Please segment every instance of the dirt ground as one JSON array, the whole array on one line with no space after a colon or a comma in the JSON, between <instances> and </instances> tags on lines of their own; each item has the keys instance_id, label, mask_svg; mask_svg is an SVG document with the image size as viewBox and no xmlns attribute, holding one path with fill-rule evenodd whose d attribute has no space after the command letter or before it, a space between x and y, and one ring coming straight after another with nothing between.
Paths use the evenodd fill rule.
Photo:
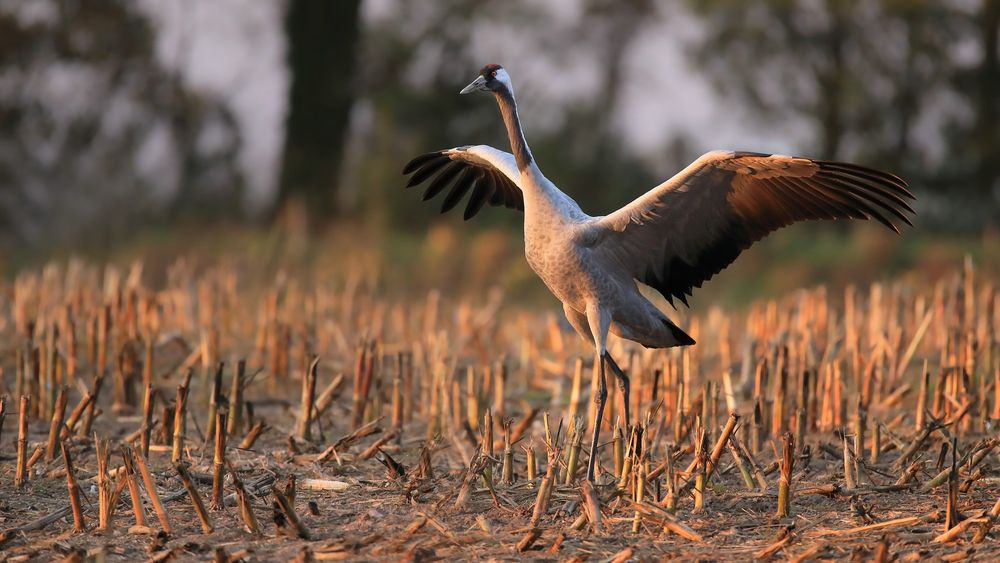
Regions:
<instances>
[{"instance_id":1,"label":"dirt ground","mask_svg":"<svg viewBox=\"0 0 1000 563\"><path fill-rule=\"evenodd\" d=\"M416 302L385 302L352 286L280 284L257 291L243 290L237 270L179 268L160 289L141 286L138 275L112 275L80 267L65 276L55 267L0 292L0 334L1 396L8 396L0 444L0 561L163 560L589 560L1000 560L993 522L1000 516L1000 462L996 425L1000 415L1000 296L989 281L975 280L971 269L934 285L891 284L848 289L841 300L821 287L733 312L678 313L677 320L698 338L697 347L644 351L617 340L609 348L630 376L635 449L614 438L613 423L622 423L621 395L611 374L595 491L584 485L596 378L588 346L551 312L501 308L497 298L484 303L443 303L435 292ZM225 456L246 487L261 534L249 534L230 475L223 480L224 508L207 511L213 532L206 533L170 456L179 386L189 367L194 375L181 429L182 455L200 498L209 505L214 471L213 435L206 435L211 373L225 359L218 405L233 399L234 359L249 363L245 385L244 424L229 438ZM119 445L138 446L144 424L142 382L148 377L153 392L149 468L172 531L164 536L148 491L140 493L147 527L137 530ZM67 414L101 387L91 433L69 414L58 424L75 467L86 531L74 534L64 461L57 451L51 462L32 454L47 441L57 384L66 382ZM121 486L107 530L98 529L100 507L95 436L111 445L104 499ZM23 487L17 487L19 394L30 394L34 406L51 391L49 405L25 420L24 461L33 460ZM504 428L511 429L512 480L502 482ZM790 468L790 514L778 518L780 483ZM314 392L302 383L312 353L319 354ZM548 445L560 450L553 483L545 478ZM723 439L730 405L740 418L731 440ZM240 446L253 422L268 428L254 443ZM570 484L562 476L577 442L581 445ZM538 459L536 475L528 480L527 447ZM863 436L863 448L849 447L840 433ZM309 435L297 424L311 403ZM709 472L697 511L698 474ZM479 455L488 439L495 445L489 460ZM291 512L275 509L282 497L290 501ZM106 383L96 385L103 361ZM614 476L632 466L620 484Z\"/></svg>"},{"instance_id":2,"label":"dirt ground","mask_svg":"<svg viewBox=\"0 0 1000 563\"><path fill-rule=\"evenodd\" d=\"M175 498L165 503L173 532L169 538L128 533L134 521L126 494L122 495L111 532L96 533L97 494L86 478L94 474L93 447L82 441L75 447L78 479L82 483L89 533L72 534L72 517L68 514L43 529L17 534L3 546L3 560L58 560L77 549L112 560L141 560L170 549L179 560L212 560L219 549L230 555L247 549L251 560L293 560L309 549L316 558L377 561L482 559L583 560L751 560L790 530L790 540L773 552L776 559L872 560L886 541L885 559L997 560L1000 548L992 538L981 544L932 542L943 530L947 485L923 494L909 490L888 492L862 486L850 494L794 494L789 518L776 518L777 494L773 486L768 492L748 491L730 462L721 463L701 512L693 514L691 498L679 500L676 516L704 539L696 542L665 532L653 522L643 522L638 533L631 533L635 512L624 498L605 501L602 532L569 529L579 512L580 493L577 485L559 485L553 490L549 511L538 524L539 537L521 553L516 546L532 528L530 521L539 482L524 482L523 467L516 467L521 480L512 485L497 484L498 506L478 478L468 505L462 510L453 506L464 472L447 447L432 455L434 477L422 480L387 478L385 469L376 459L360 460L355 457L380 435L371 435L340 454L340 462L293 462L279 428L293 423L288 409L261 408L258 415L274 422L274 427L250 450L230 449L230 458L247 484L275 475L280 487L290 474L302 479L330 479L348 483L343 492L319 491L298 487L294 505L311 539L287 538L272 523L271 497L262 491L254 506L265 535L253 539L245 530L235 505L209 513L216 531L204 535L188 497L182 484L169 463L169 452L151 453L151 463L161 498ZM37 475L22 489L12 487L14 468L7 447L0 475L0 527L23 524L68 507L66 485L59 460L36 466ZM816 447L807 467L800 458L794 482L799 491L825 485L843 486L842 460ZM959 511L969 518L992 506L1000 494L996 472L991 470L960 498ZM202 497L210 495L211 451L195 447L187 450ZM389 444L383 449L413 473L423 440L404 436L401 446ZM933 520L853 533L843 532L868 524L937 513ZM134 419L96 427L112 439L132 430ZM597 488L602 498L612 497L615 488L608 475ZM885 455L870 471L887 472L896 456ZM893 481L874 472L871 480L881 484ZM147 501L147 517L155 529L157 523ZM330 436L349 433L336 427L325 431ZM934 471L922 471L916 480L929 479ZM309 504L314 502L319 514L310 514Z\"/></svg>"}]
</instances>

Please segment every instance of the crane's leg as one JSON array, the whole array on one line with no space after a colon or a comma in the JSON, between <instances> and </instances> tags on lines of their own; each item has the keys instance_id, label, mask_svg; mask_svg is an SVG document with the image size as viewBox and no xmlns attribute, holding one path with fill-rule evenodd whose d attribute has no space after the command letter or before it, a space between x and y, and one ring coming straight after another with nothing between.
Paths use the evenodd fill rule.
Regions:
<instances>
[{"instance_id":1,"label":"crane's leg","mask_svg":"<svg viewBox=\"0 0 1000 563\"><path fill-rule=\"evenodd\" d=\"M605 366L604 359L605 355L598 350L596 357L599 367L599 386L597 396L593 399L598 404L596 411L588 466L587 479L593 483L595 479L595 472L598 453L599 438L601 429L602 420L607 398L607 388L605 380Z\"/></svg>"},{"instance_id":2,"label":"crane's leg","mask_svg":"<svg viewBox=\"0 0 1000 563\"><path fill-rule=\"evenodd\" d=\"M599 383L597 396L593 398L598 405L596 410L587 476L588 481L594 481L602 419L607 397L607 388L605 378L605 359L607 358L606 345L607 336L610 325L610 315L603 314L597 304L587 304L587 318L590 330L595 340L595 361L597 362Z\"/></svg>"},{"instance_id":3,"label":"crane's leg","mask_svg":"<svg viewBox=\"0 0 1000 563\"><path fill-rule=\"evenodd\" d=\"M628 376L617 364L609 353L605 352L605 357L608 365L616 376L622 396L624 409L624 423L627 432L631 425L630 411L630 380Z\"/></svg>"}]
</instances>

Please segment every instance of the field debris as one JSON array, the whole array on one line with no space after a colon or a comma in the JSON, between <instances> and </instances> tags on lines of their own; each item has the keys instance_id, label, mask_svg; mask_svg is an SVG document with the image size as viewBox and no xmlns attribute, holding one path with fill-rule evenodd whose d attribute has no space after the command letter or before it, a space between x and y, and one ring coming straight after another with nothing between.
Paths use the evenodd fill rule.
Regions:
<instances>
[{"instance_id":1,"label":"field debris","mask_svg":"<svg viewBox=\"0 0 1000 563\"><path fill-rule=\"evenodd\" d=\"M972 267L936 282L901 281L849 287L840 295L818 286L738 311L670 312L700 344L690 348L648 351L614 338L609 345L633 381L628 410L617 385L609 385L598 458L588 458L598 384L589 345L545 312L445 300L436 294L409 300L387 300L357 280L321 283L283 277L261 284L232 263L195 267L180 259L158 285L146 284L140 262L125 270L75 261L21 274L7 290L0 321L7 352L0 359L0 481L0 547L7 559L52 558L268 560L534 558L625 561L635 559L894 559L1000 557L995 537L1000 511L1000 294L994 281L977 278ZM18 425L2 434L6 415ZM585 479L592 463L597 480Z\"/></svg>"}]
</instances>

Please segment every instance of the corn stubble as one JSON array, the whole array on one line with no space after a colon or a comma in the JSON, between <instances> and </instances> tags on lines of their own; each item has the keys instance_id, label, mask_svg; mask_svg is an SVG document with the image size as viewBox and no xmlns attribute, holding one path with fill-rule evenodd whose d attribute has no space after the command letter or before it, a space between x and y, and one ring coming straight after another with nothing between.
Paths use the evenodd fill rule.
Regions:
<instances>
[{"instance_id":1,"label":"corn stubble","mask_svg":"<svg viewBox=\"0 0 1000 563\"><path fill-rule=\"evenodd\" d=\"M1000 294L991 280L977 278L973 263L931 285L891 283L849 288L832 296L824 286L752 305L744 312L673 313L700 343L694 348L649 351L615 339L609 349L632 379L631 420L623 420L622 392L611 384L595 484L585 479L598 383L590 349L549 314L499 305L498 294L483 302L453 302L436 293L410 300L381 298L356 270L338 283L307 283L307 277L264 283L230 263L197 270L178 260L161 286L146 285L140 262L127 271L72 262L17 276L0 328L11 344L9 378L0 387L0 465L18 499L43 498L58 481L64 507L38 502L33 516L22 510L4 521L0 545L9 554L97 545L126 520L133 543L114 548L121 558L165 560L226 534L216 558L409 559L522 556L620 560L668 556L695 558L844 558L864 553L879 560L956 557L992 540L1000 514L997 481L1000 410ZM44 547L43 533L73 531L66 547ZM6 416L17 417L16 438L2 435ZM273 527L257 519L269 509Z\"/></svg>"}]
</instances>

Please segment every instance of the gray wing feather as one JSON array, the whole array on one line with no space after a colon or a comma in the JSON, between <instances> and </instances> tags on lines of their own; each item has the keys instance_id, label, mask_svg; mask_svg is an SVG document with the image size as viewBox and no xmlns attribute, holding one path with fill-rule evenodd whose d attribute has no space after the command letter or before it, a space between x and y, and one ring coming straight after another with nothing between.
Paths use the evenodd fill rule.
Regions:
<instances>
[{"instance_id":1,"label":"gray wing feather","mask_svg":"<svg viewBox=\"0 0 1000 563\"><path fill-rule=\"evenodd\" d=\"M595 221L595 249L624 268L636 279L656 289L672 304L675 297L686 304L691 292L730 264L744 250L774 230L798 221L813 219L875 219L898 233L896 222L911 224L908 215L915 212L905 201L914 199L903 180L891 174L851 164L748 152L716 151L705 154L675 176L617 211Z\"/></svg>"}]
</instances>

